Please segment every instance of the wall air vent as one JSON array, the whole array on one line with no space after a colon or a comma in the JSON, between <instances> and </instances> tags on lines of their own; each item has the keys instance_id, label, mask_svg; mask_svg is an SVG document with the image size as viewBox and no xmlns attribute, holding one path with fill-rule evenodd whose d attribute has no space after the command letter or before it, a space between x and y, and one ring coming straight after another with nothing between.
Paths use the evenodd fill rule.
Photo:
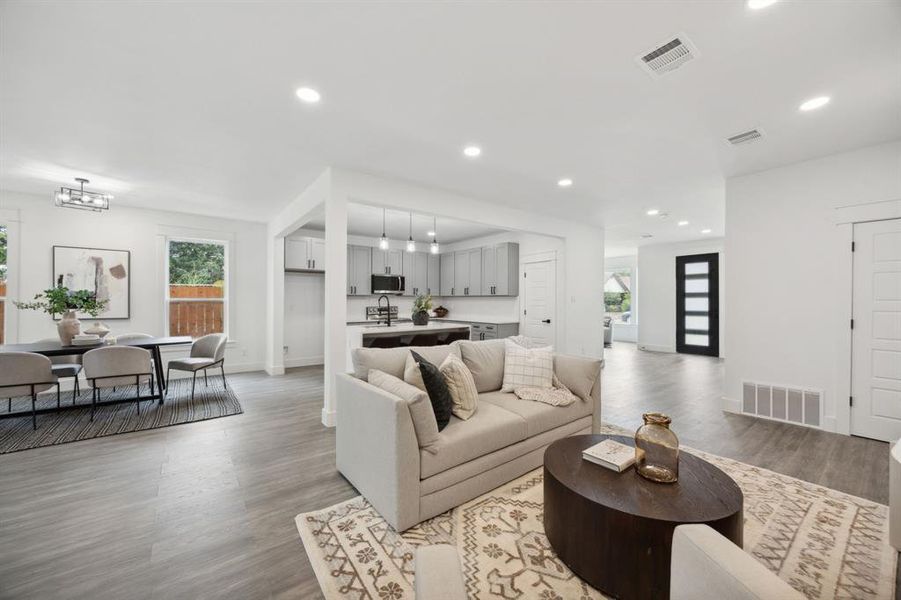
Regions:
<instances>
[{"instance_id":1,"label":"wall air vent","mask_svg":"<svg viewBox=\"0 0 901 600\"><path fill-rule=\"evenodd\" d=\"M731 145L739 145L749 143L758 140L763 137L763 131L759 129L753 129L728 137L727 140Z\"/></svg>"},{"instance_id":2,"label":"wall air vent","mask_svg":"<svg viewBox=\"0 0 901 600\"><path fill-rule=\"evenodd\" d=\"M658 78L679 68L688 62L698 57L699 53L692 43L682 33L652 48L635 58L639 65L653 77Z\"/></svg>"},{"instance_id":3,"label":"wall air vent","mask_svg":"<svg viewBox=\"0 0 901 600\"><path fill-rule=\"evenodd\" d=\"M805 389L799 386L790 386L748 382L742 382L742 412L745 414L799 424L821 429L823 420L823 391L817 390Z\"/></svg>"}]
</instances>

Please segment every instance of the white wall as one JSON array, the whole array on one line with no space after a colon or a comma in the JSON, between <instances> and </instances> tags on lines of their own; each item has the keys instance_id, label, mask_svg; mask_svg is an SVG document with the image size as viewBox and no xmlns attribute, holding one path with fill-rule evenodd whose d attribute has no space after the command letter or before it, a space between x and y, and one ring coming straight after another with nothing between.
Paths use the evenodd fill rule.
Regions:
<instances>
[{"instance_id":1,"label":"white wall","mask_svg":"<svg viewBox=\"0 0 901 600\"><path fill-rule=\"evenodd\" d=\"M724 275L726 271L726 262L724 254L724 243L722 237L713 239L669 244L652 244L639 247L637 260L638 282L637 307L638 311L638 346L642 349L661 352L676 352L676 296L675 261L677 256L719 252L720 298L720 356L727 356L724 350L726 316L724 286Z\"/></svg>"},{"instance_id":2,"label":"white wall","mask_svg":"<svg viewBox=\"0 0 901 600\"><path fill-rule=\"evenodd\" d=\"M631 312L629 323L613 323L613 341L638 342L638 320L639 320L637 303L638 293L637 260L637 255L633 255L612 257L605 257L605 271L612 271L625 268L631 269L631 291L632 295Z\"/></svg>"},{"instance_id":3,"label":"white wall","mask_svg":"<svg viewBox=\"0 0 901 600\"><path fill-rule=\"evenodd\" d=\"M850 290L850 282L840 280L848 272L837 267L850 260L850 245L837 239L839 232L834 220L837 207L901 200L901 142L895 142L726 180L726 250L730 264L726 276L726 302L732 317L726 335L725 408L740 411L741 381L783 384L824 390L825 428L836 430L837 410L847 416L847 394L840 392L839 378L849 377L850 364L837 358L846 351L836 341L836 331L849 329L847 299L839 290Z\"/></svg>"},{"instance_id":4,"label":"white wall","mask_svg":"<svg viewBox=\"0 0 901 600\"><path fill-rule=\"evenodd\" d=\"M229 343L225 367L230 371L262 369L264 363L265 335L263 316L266 304L265 289L265 258L266 226L262 224L177 213L114 206L109 212L99 213L59 208L51 204L50 196L0 191L0 204L4 217L15 220L18 256L9 266L11 274L15 271L16 290L11 290L10 299L27 299L52 285L52 245L64 245L129 250L131 254L131 317L126 320L104 320L111 329L111 335L129 332L143 332L159 335L167 334L164 314L165 278L165 241L167 236L194 237L228 241L230 270L229 297ZM11 330L17 330L17 341L22 342L57 336L55 321L43 313L18 310L10 305L7 318L15 321Z\"/></svg>"},{"instance_id":5,"label":"white wall","mask_svg":"<svg viewBox=\"0 0 901 600\"><path fill-rule=\"evenodd\" d=\"M292 367L323 364L324 349L324 312L325 280L323 274L309 273L286 273L284 284L285 295L284 342L286 349L284 359L285 367Z\"/></svg>"}]
</instances>

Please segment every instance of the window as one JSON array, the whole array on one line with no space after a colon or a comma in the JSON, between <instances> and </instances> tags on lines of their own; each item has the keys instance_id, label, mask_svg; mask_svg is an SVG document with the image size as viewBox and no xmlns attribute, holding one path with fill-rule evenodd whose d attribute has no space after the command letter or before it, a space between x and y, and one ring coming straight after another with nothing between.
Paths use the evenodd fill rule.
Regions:
<instances>
[{"instance_id":1,"label":"window","mask_svg":"<svg viewBox=\"0 0 901 600\"><path fill-rule=\"evenodd\" d=\"M5 343L5 316L7 287L7 230L5 226L0 225L0 344Z\"/></svg>"},{"instance_id":2,"label":"window","mask_svg":"<svg viewBox=\"0 0 901 600\"><path fill-rule=\"evenodd\" d=\"M168 284L166 289L169 335L198 337L212 333L227 333L227 295L228 275L227 246L225 242L195 240L169 239L167 245L167 262Z\"/></svg>"},{"instance_id":3,"label":"window","mask_svg":"<svg viewBox=\"0 0 901 600\"><path fill-rule=\"evenodd\" d=\"M611 318L614 323L634 323L632 316L632 268L622 268L612 271L608 271L606 275L604 289L605 316Z\"/></svg>"}]
</instances>

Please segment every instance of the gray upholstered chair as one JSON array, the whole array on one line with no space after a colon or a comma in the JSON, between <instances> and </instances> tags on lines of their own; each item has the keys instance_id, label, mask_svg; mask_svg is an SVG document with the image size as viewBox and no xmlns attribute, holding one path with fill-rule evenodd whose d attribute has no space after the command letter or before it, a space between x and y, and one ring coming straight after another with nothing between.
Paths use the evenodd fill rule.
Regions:
<instances>
[{"instance_id":1,"label":"gray upholstered chair","mask_svg":"<svg viewBox=\"0 0 901 600\"><path fill-rule=\"evenodd\" d=\"M154 336L149 334L143 333L128 333L116 336L116 343L120 344L131 341L148 339L152 339Z\"/></svg>"},{"instance_id":2,"label":"gray upholstered chair","mask_svg":"<svg viewBox=\"0 0 901 600\"><path fill-rule=\"evenodd\" d=\"M72 377L74 382L72 402L75 404L77 398L80 394L79 375L83 371L82 362L82 354L74 354L70 355L52 356L49 358L52 364L52 372L59 379ZM55 338L40 339L38 343L54 343L59 341L59 337Z\"/></svg>"},{"instance_id":3,"label":"gray upholstered chair","mask_svg":"<svg viewBox=\"0 0 901 600\"><path fill-rule=\"evenodd\" d=\"M52 365L50 359L40 354L21 352L0 352L0 398L8 398L8 411L11 412L12 398L16 397L31 396L33 429L36 429L36 406L37 394L51 388L55 385L57 389L57 406L60 407L60 394L59 385L56 377L52 372Z\"/></svg>"},{"instance_id":4,"label":"gray upholstered chair","mask_svg":"<svg viewBox=\"0 0 901 600\"><path fill-rule=\"evenodd\" d=\"M152 370L151 355L149 351L141 348L126 346L109 346L92 350L84 354L83 362L85 377L92 386L92 401L91 420L93 420L101 389L120 386L135 385L136 393L137 410L140 414L140 403L142 399L140 392L140 386L144 383L149 384L152 396Z\"/></svg>"},{"instance_id":5,"label":"gray upholstered chair","mask_svg":"<svg viewBox=\"0 0 901 600\"><path fill-rule=\"evenodd\" d=\"M222 376L223 386L227 388L224 370L224 356L227 339L226 334L217 334L204 335L193 342L189 358L169 361L167 366L166 387L168 388L170 370L179 370L193 373L191 398L194 398L197 371L203 370L205 382L208 386L207 370L219 366Z\"/></svg>"}]
</instances>

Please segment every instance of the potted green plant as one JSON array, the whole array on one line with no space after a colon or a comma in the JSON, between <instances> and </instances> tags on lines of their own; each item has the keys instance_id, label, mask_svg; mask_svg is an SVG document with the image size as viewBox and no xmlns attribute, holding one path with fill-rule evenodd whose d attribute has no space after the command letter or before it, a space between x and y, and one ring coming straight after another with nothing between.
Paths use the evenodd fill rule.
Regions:
<instances>
[{"instance_id":1,"label":"potted green plant","mask_svg":"<svg viewBox=\"0 0 901 600\"><path fill-rule=\"evenodd\" d=\"M428 324L429 320L429 312L432 308L432 299L431 295L424 295L420 294L415 297L412 310L412 320L414 325L423 326Z\"/></svg>"},{"instance_id":2,"label":"potted green plant","mask_svg":"<svg viewBox=\"0 0 901 600\"><path fill-rule=\"evenodd\" d=\"M65 346L71 345L72 338L80 332L80 322L76 316L76 312L81 312L96 317L106 309L109 301L98 299L95 293L87 290L70 290L64 286L60 285L46 290L34 296L32 302L13 302L16 307L23 310L37 310L42 311L54 317L61 315L58 330L61 342Z\"/></svg>"}]
</instances>

